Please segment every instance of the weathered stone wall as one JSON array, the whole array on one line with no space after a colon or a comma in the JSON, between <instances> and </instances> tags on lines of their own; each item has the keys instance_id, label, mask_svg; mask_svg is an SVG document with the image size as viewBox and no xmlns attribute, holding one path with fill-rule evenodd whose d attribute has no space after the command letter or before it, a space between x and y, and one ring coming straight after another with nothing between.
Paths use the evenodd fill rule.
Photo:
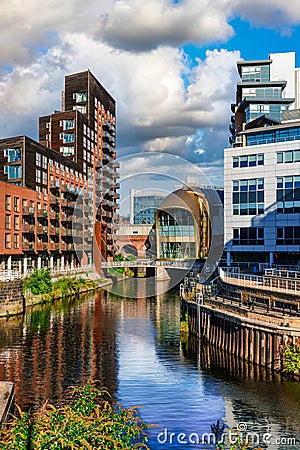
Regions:
<instances>
[{"instance_id":1,"label":"weathered stone wall","mask_svg":"<svg viewBox=\"0 0 300 450\"><path fill-rule=\"evenodd\" d=\"M12 315L19 314L23 312L22 286L22 280L16 280L12 281L8 281L0 282L0 317L8 315Z\"/></svg>"}]
</instances>

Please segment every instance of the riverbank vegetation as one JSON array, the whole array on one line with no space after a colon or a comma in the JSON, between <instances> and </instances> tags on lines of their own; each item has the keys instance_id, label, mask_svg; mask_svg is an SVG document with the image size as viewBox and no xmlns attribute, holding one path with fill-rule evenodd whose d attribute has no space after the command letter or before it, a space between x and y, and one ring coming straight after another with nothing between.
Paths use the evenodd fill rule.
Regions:
<instances>
[{"instance_id":1,"label":"riverbank vegetation","mask_svg":"<svg viewBox=\"0 0 300 450\"><path fill-rule=\"evenodd\" d=\"M85 291L97 288L98 284L94 281L87 278L79 277L80 278L62 276L64 277L58 277L56 280L52 281L50 271L49 269L41 270L35 269L33 273L24 279L23 284L23 292L24 296L37 296L41 297L41 301L49 301L60 298L64 298L70 296L76 296ZM99 280L100 282L104 280Z\"/></svg>"},{"instance_id":2,"label":"riverbank vegetation","mask_svg":"<svg viewBox=\"0 0 300 450\"><path fill-rule=\"evenodd\" d=\"M125 409L118 405L112 404L108 392L102 388L98 389L93 382L89 381L85 386L75 388L70 396L66 396L61 406L54 406L47 403L36 412L25 412L18 408L19 414L10 421L0 435L0 449L13 449L24 450L33 449L38 450L85 449L91 450L96 449L148 449L146 443L148 438L146 432L149 427L141 419L136 408Z\"/></svg>"},{"instance_id":3,"label":"riverbank vegetation","mask_svg":"<svg viewBox=\"0 0 300 450\"><path fill-rule=\"evenodd\" d=\"M293 343L289 343L288 345L284 346L282 350L283 354L282 353L283 363L283 373L295 375L293 374L299 374L300 372L300 347Z\"/></svg>"}]
</instances>

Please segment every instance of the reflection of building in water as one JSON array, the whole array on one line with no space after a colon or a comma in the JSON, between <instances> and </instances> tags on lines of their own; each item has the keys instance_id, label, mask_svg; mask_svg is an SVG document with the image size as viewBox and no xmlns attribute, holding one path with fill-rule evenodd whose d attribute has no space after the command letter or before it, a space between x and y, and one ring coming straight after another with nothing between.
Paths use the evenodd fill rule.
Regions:
<instances>
[{"instance_id":1,"label":"reflection of building in water","mask_svg":"<svg viewBox=\"0 0 300 450\"><path fill-rule=\"evenodd\" d=\"M117 387L116 314L107 307L104 300L104 293L98 293L96 299L92 299L69 309L64 310L61 305L56 308L45 307L35 310L24 319L24 323L19 323L10 334L10 319L5 323L1 324L1 331L6 337L5 341L1 339L0 344L0 379L15 382L16 400L20 406L27 406L40 403L49 398L50 402L57 400L70 385L80 384L90 378L97 379L114 394Z\"/></svg>"}]
</instances>

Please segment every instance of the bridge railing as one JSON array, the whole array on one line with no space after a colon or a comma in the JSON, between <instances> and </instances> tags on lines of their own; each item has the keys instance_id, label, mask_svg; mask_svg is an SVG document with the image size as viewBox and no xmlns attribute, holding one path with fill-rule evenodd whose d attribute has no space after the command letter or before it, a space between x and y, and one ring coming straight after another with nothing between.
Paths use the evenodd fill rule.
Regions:
<instances>
[{"instance_id":1,"label":"bridge railing","mask_svg":"<svg viewBox=\"0 0 300 450\"><path fill-rule=\"evenodd\" d=\"M102 262L102 268L125 267L155 267L159 266L164 267L171 267L185 269L190 269L193 264L192 262L180 261L174 261L154 260L134 260L130 261L122 261Z\"/></svg>"}]
</instances>

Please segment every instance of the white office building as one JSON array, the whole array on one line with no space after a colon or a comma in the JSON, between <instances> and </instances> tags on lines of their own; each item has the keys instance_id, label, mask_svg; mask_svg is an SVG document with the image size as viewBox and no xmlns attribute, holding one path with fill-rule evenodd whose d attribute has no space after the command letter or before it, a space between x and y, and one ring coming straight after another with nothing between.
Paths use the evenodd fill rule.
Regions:
<instances>
[{"instance_id":1,"label":"white office building","mask_svg":"<svg viewBox=\"0 0 300 450\"><path fill-rule=\"evenodd\" d=\"M230 140L232 147L224 150L224 201L225 223L225 248L228 263L236 261L252 261L282 264L300 264L300 110L293 109L298 95L297 77L299 72L295 68L295 53L270 55L270 60L238 62L238 68L242 79L237 88L237 103L231 107L234 113L230 129L233 135ZM289 91L285 92L289 85ZM274 65L271 71L273 61Z\"/></svg>"}]
</instances>

